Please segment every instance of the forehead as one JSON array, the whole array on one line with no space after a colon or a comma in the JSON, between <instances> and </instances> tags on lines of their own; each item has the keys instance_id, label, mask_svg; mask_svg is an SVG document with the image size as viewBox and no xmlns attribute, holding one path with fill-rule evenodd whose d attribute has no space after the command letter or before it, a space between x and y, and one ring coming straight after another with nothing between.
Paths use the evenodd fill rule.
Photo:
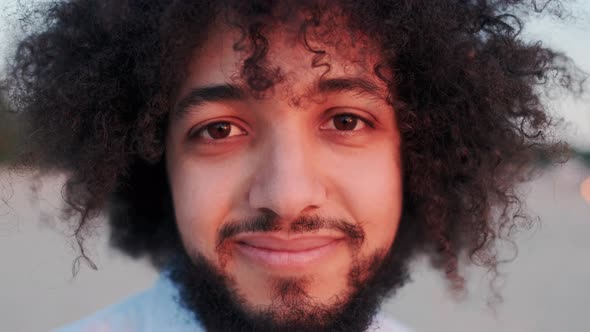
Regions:
<instances>
[{"instance_id":1,"label":"forehead","mask_svg":"<svg viewBox=\"0 0 590 332\"><path fill-rule=\"evenodd\" d=\"M287 95L292 97L305 95L317 85L320 79L341 78L361 78L372 82L377 86L385 88L383 83L375 75L373 69L378 62L377 50L368 39L358 34L342 29L333 29L329 33L312 29L303 34L295 28L279 27L266 32L254 43L239 30L225 25L215 25L211 30L206 41L195 50L189 63L187 79L181 87L180 95L195 87L228 83L245 87L248 79L247 75L253 73L244 69L247 62L256 62L247 70L256 69L254 75L272 75L277 78L273 90L283 97Z\"/></svg>"}]
</instances>

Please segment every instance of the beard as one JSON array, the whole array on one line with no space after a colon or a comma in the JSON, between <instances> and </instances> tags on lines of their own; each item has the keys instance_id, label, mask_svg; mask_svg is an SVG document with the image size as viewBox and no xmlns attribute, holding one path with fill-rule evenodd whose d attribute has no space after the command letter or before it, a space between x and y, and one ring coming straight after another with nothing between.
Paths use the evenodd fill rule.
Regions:
<instances>
[{"instance_id":1,"label":"beard","mask_svg":"<svg viewBox=\"0 0 590 332\"><path fill-rule=\"evenodd\" d=\"M409 279L407 264L411 255L411 241L406 237L399 238L405 230L401 222L397 238L390 248L375 251L371 256L363 258L354 257L347 278L347 289L336 296L334 301L329 304L314 303L313 299L306 293L306 284L311 280L304 278L277 278L269 283L273 296L272 304L267 307L253 308L240 293L233 277L219 269L198 252L190 256L185 250L179 248L176 256L170 267L170 279L178 287L180 304L194 314L195 318L210 332L245 331L267 332L290 331L328 331L335 332L352 331L356 332L365 331L370 327L383 301L390 296ZM305 231L325 223L311 222L304 220ZM268 219L259 223L267 230L277 228L268 227ZM352 248L360 245L357 238L351 240ZM252 223L248 226L248 230L253 230Z\"/></svg>"}]
</instances>

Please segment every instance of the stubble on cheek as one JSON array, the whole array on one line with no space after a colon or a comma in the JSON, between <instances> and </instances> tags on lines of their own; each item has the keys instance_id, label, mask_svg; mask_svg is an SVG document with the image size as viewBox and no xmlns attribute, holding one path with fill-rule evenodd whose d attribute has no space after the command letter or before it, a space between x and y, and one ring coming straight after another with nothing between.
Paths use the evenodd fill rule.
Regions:
<instances>
[{"instance_id":1,"label":"stubble on cheek","mask_svg":"<svg viewBox=\"0 0 590 332\"><path fill-rule=\"evenodd\" d=\"M215 250L215 251L217 255L217 262L220 269L225 272L227 268L228 263L233 259L233 247L232 243L228 241L225 241L219 244L218 244Z\"/></svg>"},{"instance_id":2,"label":"stubble on cheek","mask_svg":"<svg viewBox=\"0 0 590 332\"><path fill-rule=\"evenodd\" d=\"M384 261L387 254L390 250L384 248L374 251L371 255L361 258L357 258L353 260L348 277L348 285L350 289L356 290L361 288L365 282L373 277L379 269L381 265Z\"/></svg>"}]
</instances>

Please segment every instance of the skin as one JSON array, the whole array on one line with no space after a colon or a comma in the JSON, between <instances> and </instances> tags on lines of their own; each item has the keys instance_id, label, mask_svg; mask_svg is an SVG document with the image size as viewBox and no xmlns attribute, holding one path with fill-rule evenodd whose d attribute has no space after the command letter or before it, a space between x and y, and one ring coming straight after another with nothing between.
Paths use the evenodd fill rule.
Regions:
<instances>
[{"instance_id":1,"label":"skin","mask_svg":"<svg viewBox=\"0 0 590 332\"><path fill-rule=\"evenodd\" d=\"M177 104L186 106L176 108L170 119L166 143L166 161L176 218L183 244L190 256L201 255L220 271L234 281L230 287L240 295L251 309L281 306L271 288L279 280L299 280L308 300L315 304L329 305L351 293L347 275L357 260L367 259L390 248L394 240L401 214L402 192L399 135L392 106L385 102L385 86L371 71L376 60L361 56L362 45L350 43L335 47L325 45L331 69L322 79L364 79L375 87L370 93L359 88L318 92L318 83L326 67L311 67L313 54L305 49L292 33L280 29L270 36L270 49L268 57L271 67L280 69L285 78L260 99L246 93L243 97L186 104L186 97L196 89L216 85L231 84L244 87L239 75L242 61L245 55L233 49L233 43L239 39L239 33L220 27L194 55L188 69L188 76L181 87ZM330 239L329 249L311 262L300 264L287 262L279 266L269 264L246 255L238 239L252 234L238 234L224 242L223 252L218 245L220 228L229 223L245 224L252 218L270 212L277 215L282 229L272 233L285 242L310 236L311 240ZM347 245L345 234L336 229L321 229L309 233L295 234L288 231L290 224L302 216L341 220L360 227L364 233L364 240L358 249ZM220 121L232 123L229 137L214 140L206 126ZM339 130L335 122L343 119L339 114L352 114L358 117L353 130Z\"/></svg>"}]
</instances>

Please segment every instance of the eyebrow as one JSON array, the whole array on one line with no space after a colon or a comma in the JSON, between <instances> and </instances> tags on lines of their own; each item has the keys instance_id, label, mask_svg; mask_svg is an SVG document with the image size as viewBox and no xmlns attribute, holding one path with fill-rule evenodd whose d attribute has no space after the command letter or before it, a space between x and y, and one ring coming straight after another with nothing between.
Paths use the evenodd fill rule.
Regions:
<instances>
[{"instance_id":1,"label":"eyebrow","mask_svg":"<svg viewBox=\"0 0 590 332\"><path fill-rule=\"evenodd\" d=\"M213 85L193 88L187 95L180 100L174 108L173 114L175 118L182 118L187 113L190 108L200 106L206 103L242 100L246 98L246 92L240 86L232 84L217 84Z\"/></svg>"},{"instance_id":2,"label":"eyebrow","mask_svg":"<svg viewBox=\"0 0 590 332\"><path fill-rule=\"evenodd\" d=\"M350 78L337 78L320 80L317 86L317 92L321 94L349 92L364 94L381 99L384 98L380 88L374 83L368 80L356 77Z\"/></svg>"},{"instance_id":3,"label":"eyebrow","mask_svg":"<svg viewBox=\"0 0 590 332\"><path fill-rule=\"evenodd\" d=\"M234 84L217 84L193 88L187 95L180 100L174 108L173 113L174 118L179 120L185 116L191 108L198 107L206 103L233 101L237 101L246 99L248 94L244 88ZM364 79L355 77L349 78L320 79L312 93L315 94L324 94L348 92L352 92L366 95L380 99L384 98L380 88L371 81Z\"/></svg>"}]
</instances>

